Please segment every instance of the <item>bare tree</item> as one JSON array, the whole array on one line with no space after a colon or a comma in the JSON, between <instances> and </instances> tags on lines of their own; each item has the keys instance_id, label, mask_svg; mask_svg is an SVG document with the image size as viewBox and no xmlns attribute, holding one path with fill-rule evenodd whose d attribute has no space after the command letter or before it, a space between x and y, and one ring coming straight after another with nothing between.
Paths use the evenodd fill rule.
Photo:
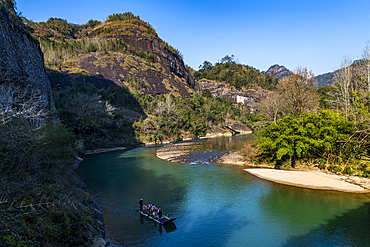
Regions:
<instances>
[{"instance_id":1,"label":"bare tree","mask_svg":"<svg viewBox=\"0 0 370 247\"><path fill-rule=\"evenodd\" d=\"M268 97L262 100L257 109L258 113L264 116L267 121L272 121L275 123L277 122L278 118L285 116L284 111L284 106L281 102L281 96L278 94L273 94Z\"/></svg>"},{"instance_id":2,"label":"bare tree","mask_svg":"<svg viewBox=\"0 0 370 247\"><path fill-rule=\"evenodd\" d=\"M349 118L350 112L352 108L351 102L352 98L352 92L357 90L355 89L357 89L352 82L353 82L354 71L354 67L352 65L352 61L351 59L348 55L347 57L343 57L341 64L341 69L336 72L335 75L334 81L335 81L334 85L337 101L344 113L347 120Z\"/></svg>"},{"instance_id":3,"label":"bare tree","mask_svg":"<svg viewBox=\"0 0 370 247\"><path fill-rule=\"evenodd\" d=\"M370 91L370 47L368 42L367 44L363 51L362 56L363 60L365 63L365 68L363 70L362 75L362 79L367 82L367 89L369 93Z\"/></svg>"},{"instance_id":4,"label":"bare tree","mask_svg":"<svg viewBox=\"0 0 370 247\"><path fill-rule=\"evenodd\" d=\"M165 102L160 101L157 105L155 111L158 115L159 116L171 118L177 117L178 115L178 111L176 105L173 100L171 94L167 95L166 100Z\"/></svg>"},{"instance_id":5,"label":"bare tree","mask_svg":"<svg viewBox=\"0 0 370 247\"><path fill-rule=\"evenodd\" d=\"M288 76L283 78L279 83L278 88L280 103L285 110L286 114L292 114L298 118L303 112L307 112L316 109L319 105L319 97L315 89L315 85L314 74L306 68L298 68Z\"/></svg>"}]
</instances>

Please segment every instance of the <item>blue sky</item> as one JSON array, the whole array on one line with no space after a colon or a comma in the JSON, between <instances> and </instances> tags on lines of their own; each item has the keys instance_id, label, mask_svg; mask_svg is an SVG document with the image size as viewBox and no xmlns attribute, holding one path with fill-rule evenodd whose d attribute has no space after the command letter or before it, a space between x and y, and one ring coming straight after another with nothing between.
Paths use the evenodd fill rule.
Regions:
<instances>
[{"instance_id":1,"label":"blue sky","mask_svg":"<svg viewBox=\"0 0 370 247\"><path fill-rule=\"evenodd\" d=\"M146 0L73 0L62 0L16 0L18 10L26 17L34 21L45 21L51 17L58 17L77 24L83 24L91 19L103 21L108 15L115 13L132 12L143 20L150 23L161 38L183 53L185 63L196 69L206 60L214 64L224 56L233 54L239 63L250 65L262 71L266 71L271 65L278 64L283 65L292 70L298 67L306 67L317 75L335 70L339 68L343 56L351 56L354 60L360 58L363 50L370 38L370 0L325 0L295 1L291 0L217 1L205 1L193 0L189 1L161 0L152 1Z\"/></svg>"}]
</instances>

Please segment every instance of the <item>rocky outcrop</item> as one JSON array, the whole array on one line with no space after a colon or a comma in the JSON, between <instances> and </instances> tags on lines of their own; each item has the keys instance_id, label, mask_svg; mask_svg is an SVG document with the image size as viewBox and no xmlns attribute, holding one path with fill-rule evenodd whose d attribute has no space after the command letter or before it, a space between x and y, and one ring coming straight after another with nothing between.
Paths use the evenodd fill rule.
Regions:
<instances>
[{"instance_id":1,"label":"rocky outcrop","mask_svg":"<svg viewBox=\"0 0 370 247\"><path fill-rule=\"evenodd\" d=\"M276 78L280 79L284 77L289 76L292 72L287 69L286 67L276 64L272 66L267 70L268 75L269 74L272 75Z\"/></svg>"},{"instance_id":2,"label":"rocky outcrop","mask_svg":"<svg viewBox=\"0 0 370 247\"><path fill-rule=\"evenodd\" d=\"M157 62L161 64L164 67L168 68L170 72L177 76L181 79L183 78L190 87L193 88L195 87L195 81L193 77L187 72L183 61L181 57L172 50L173 48L166 44L163 40L159 38L154 29L144 22L139 20L134 20L130 22L130 25L120 25L114 22L110 23L105 23L104 28L113 28L113 32L111 34L101 35L97 38L105 39L114 38L121 38L124 42L128 44L137 51L143 50L144 52L148 52L154 54ZM93 31L88 35L93 37Z\"/></svg>"},{"instance_id":3,"label":"rocky outcrop","mask_svg":"<svg viewBox=\"0 0 370 247\"><path fill-rule=\"evenodd\" d=\"M78 59L78 67L87 71L90 75L102 79L108 80L119 86L124 85L130 86L129 81L135 77L137 81L132 86L146 94L150 94L154 95L172 93L177 97L180 93L185 97L190 97L193 90L182 76L187 76L185 75L174 74L165 64L157 63L150 65L139 57L128 54L118 53L119 52L106 56L99 53L91 53Z\"/></svg>"},{"instance_id":4,"label":"rocky outcrop","mask_svg":"<svg viewBox=\"0 0 370 247\"><path fill-rule=\"evenodd\" d=\"M262 99L266 98L270 91L261 89L260 92L252 89L246 90L236 90L238 89L228 87L227 85L222 83L218 83L211 80L203 79L199 81L199 87L200 91L207 89L210 90L211 94L218 97L225 98L233 103L241 103L251 111L253 112L258 104Z\"/></svg>"},{"instance_id":5,"label":"rocky outcrop","mask_svg":"<svg viewBox=\"0 0 370 247\"><path fill-rule=\"evenodd\" d=\"M22 25L15 15L7 11L4 5L0 3L0 75L1 73L0 83L4 83L5 79L9 82L17 84L16 86L23 88L25 90L27 89L30 94L34 95L36 94L44 99L46 103L43 107L46 111L54 108L54 103L51 90L50 83L46 74L46 71L44 66L43 55L38 44Z\"/></svg>"}]
</instances>

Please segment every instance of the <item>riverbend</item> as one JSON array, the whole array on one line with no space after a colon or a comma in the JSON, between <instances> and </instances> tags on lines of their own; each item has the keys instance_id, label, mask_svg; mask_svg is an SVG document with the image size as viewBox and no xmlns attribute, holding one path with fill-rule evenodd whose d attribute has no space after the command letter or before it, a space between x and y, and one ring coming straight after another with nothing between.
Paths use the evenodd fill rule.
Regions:
<instances>
[{"instance_id":1,"label":"riverbend","mask_svg":"<svg viewBox=\"0 0 370 247\"><path fill-rule=\"evenodd\" d=\"M273 183L256 177L243 171L240 166L197 162L187 163L173 163L156 158L156 147L143 148L89 155L77 171L87 185L87 189L94 197L102 210L106 225L108 240L115 246L187 246L191 245L218 246L366 246L370 240L370 199L368 194L347 193L332 191L324 191L300 188ZM159 226L137 213L139 198L144 198L145 205L150 202L158 206L170 216L178 216L173 225L166 227Z\"/></svg>"}]
</instances>

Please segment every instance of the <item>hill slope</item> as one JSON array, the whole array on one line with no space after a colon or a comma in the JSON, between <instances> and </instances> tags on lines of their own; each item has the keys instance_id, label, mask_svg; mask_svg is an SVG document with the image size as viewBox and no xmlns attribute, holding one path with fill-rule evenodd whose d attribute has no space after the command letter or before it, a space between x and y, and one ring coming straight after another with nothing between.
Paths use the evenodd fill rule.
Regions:
<instances>
[{"instance_id":1,"label":"hill slope","mask_svg":"<svg viewBox=\"0 0 370 247\"><path fill-rule=\"evenodd\" d=\"M68 87L75 83L89 81L99 88L107 87L111 85L120 86L124 84L131 88L135 88L145 94L166 94L171 92L175 95L181 94L185 97L189 97L196 86L195 80L186 70L181 53L162 40L150 25L131 13L109 15L104 23L92 20L81 26L69 23L64 19L51 18L46 22L35 23L28 21L28 25L34 30L33 34L40 42L42 50L45 55L45 63L48 68L56 70L63 75L50 74L53 87Z\"/></svg>"}]
</instances>

